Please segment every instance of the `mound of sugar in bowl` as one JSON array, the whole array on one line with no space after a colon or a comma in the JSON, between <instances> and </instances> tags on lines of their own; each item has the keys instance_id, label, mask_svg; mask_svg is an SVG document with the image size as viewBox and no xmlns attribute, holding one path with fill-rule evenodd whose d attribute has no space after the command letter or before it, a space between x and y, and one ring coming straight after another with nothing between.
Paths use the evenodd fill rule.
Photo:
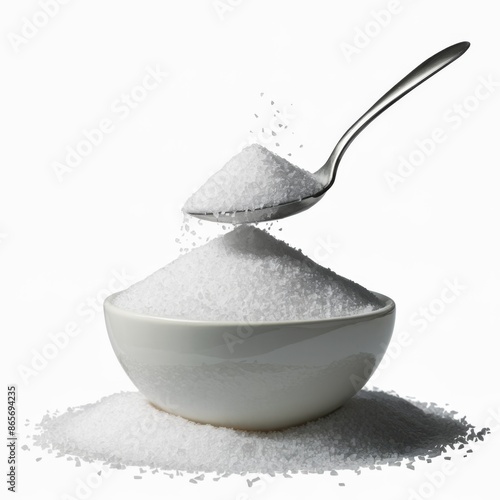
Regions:
<instances>
[{"instance_id":1,"label":"mound of sugar in bowl","mask_svg":"<svg viewBox=\"0 0 500 500\"><path fill-rule=\"evenodd\" d=\"M321 190L322 186L318 179L312 174L296 166L260 145L252 144L228 161L224 167L207 180L205 184L187 200L183 208L185 213L227 213L247 210L251 211L265 207L270 207L305 198L314 194Z\"/></svg>"},{"instance_id":2,"label":"mound of sugar in bowl","mask_svg":"<svg viewBox=\"0 0 500 500\"><path fill-rule=\"evenodd\" d=\"M240 225L230 232L186 253L148 277L116 295L113 300L116 306L126 310L153 316L183 319L213 321L250 321L254 322L325 319L367 313L384 306L382 302L372 293L361 286L312 261L302 253L254 226Z\"/></svg>"}]
</instances>

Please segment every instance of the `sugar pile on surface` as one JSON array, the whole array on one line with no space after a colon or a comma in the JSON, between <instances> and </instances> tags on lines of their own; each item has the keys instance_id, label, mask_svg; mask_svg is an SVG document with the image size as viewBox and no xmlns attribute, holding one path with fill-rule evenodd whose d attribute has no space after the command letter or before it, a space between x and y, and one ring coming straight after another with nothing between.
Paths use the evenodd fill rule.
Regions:
<instances>
[{"instance_id":1,"label":"sugar pile on surface","mask_svg":"<svg viewBox=\"0 0 500 500\"><path fill-rule=\"evenodd\" d=\"M470 443L484 438L489 429L477 431L465 419L457 420L452 416L457 412L449 412L432 403L411 402L396 395L378 391L362 390L341 408L327 416L308 423L281 431L263 432L249 432L195 423L159 410L150 405L138 392L123 392L106 397L95 403L69 409L63 414L45 416L33 436L34 444L62 456L73 455L85 461L98 460L117 468L136 466L193 473L242 474L246 473L281 474L303 472L321 473L347 469L359 472L365 468L373 469L385 464L413 468L416 459L430 461L435 457L449 454L450 448L465 456L471 452Z\"/></svg>"},{"instance_id":2,"label":"sugar pile on surface","mask_svg":"<svg viewBox=\"0 0 500 500\"><path fill-rule=\"evenodd\" d=\"M312 174L294 165L260 145L252 144L233 157L222 169L209 178L203 186L188 199L183 208L185 213L228 213L237 211L254 210L302 199L320 191L322 186L318 179Z\"/></svg>"},{"instance_id":3,"label":"sugar pile on surface","mask_svg":"<svg viewBox=\"0 0 500 500\"><path fill-rule=\"evenodd\" d=\"M324 319L370 312L384 305L377 297L361 286L315 263L299 251L254 226L242 225L230 232L207 243L178 258L142 281L133 285L114 298L114 304L123 309L154 316L211 321L251 321L255 322L272 321Z\"/></svg>"}]
</instances>

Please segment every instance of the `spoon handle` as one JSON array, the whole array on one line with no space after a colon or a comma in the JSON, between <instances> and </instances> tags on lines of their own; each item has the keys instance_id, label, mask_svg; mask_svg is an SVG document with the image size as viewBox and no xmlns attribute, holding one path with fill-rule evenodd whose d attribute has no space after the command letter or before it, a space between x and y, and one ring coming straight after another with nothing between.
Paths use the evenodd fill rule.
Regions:
<instances>
[{"instance_id":1,"label":"spoon handle","mask_svg":"<svg viewBox=\"0 0 500 500\"><path fill-rule=\"evenodd\" d=\"M364 114L350 127L340 140L326 163L316 174L325 184L323 192L330 188L334 181L339 163L344 153L351 143L364 128L389 107L422 83L461 56L470 46L470 42L460 42L441 51L432 56L418 66L401 80L384 95Z\"/></svg>"}]
</instances>

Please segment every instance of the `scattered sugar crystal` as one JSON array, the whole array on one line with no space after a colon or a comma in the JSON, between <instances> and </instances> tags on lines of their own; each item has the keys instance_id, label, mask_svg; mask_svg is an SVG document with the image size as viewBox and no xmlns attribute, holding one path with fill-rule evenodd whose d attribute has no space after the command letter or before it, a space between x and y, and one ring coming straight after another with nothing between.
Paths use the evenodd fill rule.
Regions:
<instances>
[{"instance_id":1,"label":"scattered sugar crystal","mask_svg":"<svg viewBox=\"0 0 500 500\"><path fill-rule=\"evenodd\" d=\"M312 174L296 166L258 144L248 146L226 163L224 167L207 180L205 184L187 200L183 208L185 213L228 213L236 211L253 210L302 199L320 191L322 186L319 180Z\"/></svg>"},{"instance_id":2,"label":"scattered sugar crystal","mask_svg":"<svg viewBox=\"0 0 500 500\"><path fill-rule=\"evenodd\" d=\"M202 481L207 473L215 473L222 478L234 474L279 474L289 478L301 472L320 473L329 471L333 476L340 470L381 469L381 465L404 465L413 471L415 459L421 456L449 456L451 445L458 443L460 439L470 443L478 441L474 427L463 419L457 420L446 410L436 407L428 408L425 403L411 402L394 394L373 390L362 390L342 407L329 415L302 425L279 431L263 432L242 431L192 422L156 409L138 392L123 392L106 397L95 403L71 409L58 416L47 414L38 426L38 432L34 437L34 444L48 450L56 450L62 455L74 455L86 461L100 461L114 468L145 467L140 471L153 470L174 471L178 477L187 472L194 481ZM248 486L259 479L255 478L247 480ZM486 434L490 431L484 428L482 433Z\"/></svg>"},{"instance_id":3,"label":"scattered sugar crystal","mask_svg":"<svg viewBox=\"0 0 500 500\"><path fill-rule=\"evenodd\" d=\"M251 321L256 322L271 321L323 319L369 312L382 306L381 301L365 288L315 263L299 251L254 226L243 225L181 256L163 268L118 294L114 299L114 304L123 309L154 316L211 321Z\"/></svg>"},{"instance_id":4,"label":"scattered sugar crystal","mask_svg":"<svg viewBox=\"0 0 500 500\"><path fill-rule=\"evenodd\" d=\"M197 227L195 231L189 224L193 224L194 220L190 217L184 215L184 219L180 227L180 236L173 241L178 245L180 254L186 253L191 248L198 246L203 239L205 233L207 232L205 227L203 227L203 221L200 219L196 219L197 223ZM219 229L219 225L207 224L212 227L210 234L214 234L213 227ZM211 238L208 236L207 241Z\"/></svg>"}]
</instances>

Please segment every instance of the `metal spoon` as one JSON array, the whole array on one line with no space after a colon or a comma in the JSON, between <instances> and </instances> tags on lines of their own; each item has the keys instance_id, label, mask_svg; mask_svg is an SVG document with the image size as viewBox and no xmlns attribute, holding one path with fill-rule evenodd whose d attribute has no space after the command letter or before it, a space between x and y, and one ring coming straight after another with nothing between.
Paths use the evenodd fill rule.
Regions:
<instances>
[{"instance_id":1,"label":"metal spoon","mask_svg":"<svg viewBox=\"0 0 500 500\"><path fill-rule=\"evenodd\" d=\"M334 183L339 164L347 148L363 129L385 110L412 90L465 53L470 46L470 42L462 42L451 46L437 53L418 66L381 97L371 108L354 123L341 138L325 164L314 174L324 186L315 194L301 199L274 206L270 206L251 211L239 211L223 214L201 213L190 213L190 215L206 220L217 222L246 223L265 221L283 218L299 213L309 208L318 202Z\"/></svg>"}]
</instances>

